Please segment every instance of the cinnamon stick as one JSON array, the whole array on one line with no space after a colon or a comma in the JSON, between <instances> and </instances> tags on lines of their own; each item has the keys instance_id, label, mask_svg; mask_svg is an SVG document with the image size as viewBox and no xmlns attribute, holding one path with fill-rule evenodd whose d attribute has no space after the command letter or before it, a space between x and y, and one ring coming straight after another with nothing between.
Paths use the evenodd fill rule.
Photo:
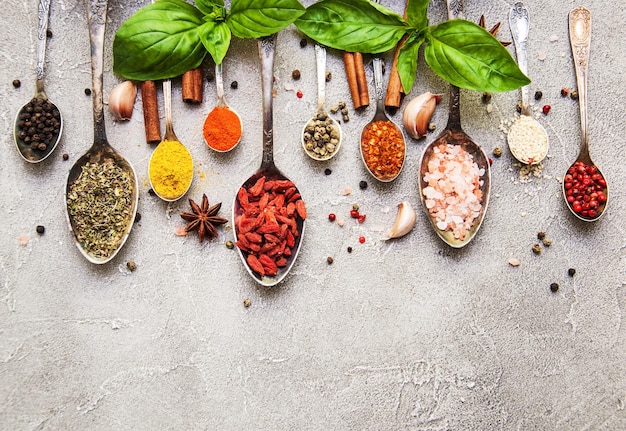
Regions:
<instances>
[{"instance_id":1,"label":"cinnamon stick","mask_svg":"<svg viewBox=\"0 0 626 431\"><path fill-rule=\"evenodd\" d=\"M203 96L203 87L202 66L185 72L182 77L182 97L184 102L191 103L201 103Z\"/></svg>"},{"instance_id":2,"label":"cinnamon stick","mask_svg":"<svg viewBox=\"0 0 626 431\"><path fill-rule=\"evenodd\" d=\"M154 81L146 81L141 84L141 91L143 111L146 140L147 144L157 144L161 141L160 122L158 108L157 91Z\"/></svg>"},{"instance_id":3,"label":"cinnamon stick","mask_svg":"<svg viewBox=\"0 0 626 431\"><path fill-rule=\"evenodd\" d=\"M404 96L405 96L405 92L401 82L400 76L397 67L398 59L401 47L406 39L406 34L397 45L393 60L385 98L385 106L388 108L396 109L400 107Z\"/></svg>"},{"instance_id":4,"label":"cinnamon stick","mask_svg":"<svg viewBox=\"0 0 626 431\"><path fill-rule=\"evenodd\" d=\"M360 103L361 107L368 106L369 104L369 96L367 80L364 67L362 54L357 52L358 53L354 53L354 58L355 68L358 86L359 92Z\"/></svg>"},{"instance_id":5,"label":"cinnamon stick","mask_svg":"<svg viewBox=\"0 0 626 431\"><path fill-rule=\"evenodd\" d=\"M343 57L346 74L349 88L355 109L359 109L362 105L361 103L359 90L356 72L354 54L349 52L344 52Z\"/></svg>"}]
</instances>

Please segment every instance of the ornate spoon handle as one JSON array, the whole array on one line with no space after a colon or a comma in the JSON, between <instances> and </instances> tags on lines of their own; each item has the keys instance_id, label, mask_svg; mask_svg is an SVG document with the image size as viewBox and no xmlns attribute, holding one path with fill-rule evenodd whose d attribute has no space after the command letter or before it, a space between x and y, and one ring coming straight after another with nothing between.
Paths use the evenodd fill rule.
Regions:
<instances>
[{"instance_id":1,"label":"ornate spoon handle","mask_svg":"<svg viewBox=\"0 0 626 431\"><path fill-rule=\"evenodd\" d=\"M581 6L570 11L569 16L569 31L570 41L574 63L579 96L579 101L581 128L582 135L581 150L581 155L585 155L588 160L589 156L588 114L587 103L587 89L588 69L591 35L591 14L589 10Z\"/></svg>"}]
</instances>

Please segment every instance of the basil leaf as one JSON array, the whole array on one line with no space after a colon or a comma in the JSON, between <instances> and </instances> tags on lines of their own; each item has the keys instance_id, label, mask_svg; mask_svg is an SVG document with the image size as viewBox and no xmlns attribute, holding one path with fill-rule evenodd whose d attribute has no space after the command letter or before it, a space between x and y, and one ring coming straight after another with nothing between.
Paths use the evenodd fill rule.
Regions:
<instances>
[{"instance_id":1,"label":"basil leaf","mask_svg":"<svg viewBox=\"0 0 626 431\"><path fill-rule=\"evenodd\" d=\"M195 0L196 7L206 16L212 16L219 13L220 9L224 10L225 6L224 5L224 0Z\"/></svg>"},{"instance_id":2,"label":"basil leaf","mask_svg":"<svg viewBox=\"0 0 626 431\"><path fill-rule=\"evenodd\" d=\"M455 19L447 21L426 30L426 38L427 44L424 51L426 61L433 71L447 81L459 87L484 92L497 92L510 91L530 83L530 79L522 73L517 64L508 51L502 46L500 42L487 31L474 23L464 20Z\"/></svg>"},{"instance_id":3,"label":"basil leaf","mask_svg":"<svg viewBox=\"0 0 626 431\"><path fill-rule=\"evenodd\" d=\"M428 22L427 13L430 0L409 0L406 9L405 14L407 22L413 27L420 30L428 26Z\"/></svg>"},{"instance_id":4,"label":"basil leaf","mask_svg":"<svg viewBox=\"0 0 626 431\"><path fill-rule=\"evenodd\" d=\"M121 25L116 33L113 44L114 72L128 79L139 80L155 80L175 77L200 65L206 53L197 30L204 22L202 12L182 0L158 0L156 3L143 7Z\"/></svg>"},{"instance_id":5,"label":"basil leaf","mask_svg":"<svg viewBox=\"0 0 626 431\"><path fill-rule=\"evenodd\" d=\"M209 21L198 28L198 32L205 47L208 50L216 64L221 64L228 50L231 39L231 33L228 25L224 22L215 22Z\"/></svg>"},{"instance_id":6,"label":"basil leaf","mask_svg":"<svg viewBox=\"0 0 626 431\"><path fill-rule=\"evenodd\" d=\"M407 25L399 15L381 5L365 0L321 0L308 7L305 13L295 23L296 27L306 35L321 44L334 48L350 52L377 53L383 52L393 49L408 29Z\"/></svg>"},{"instance_id":7,"label":"basil leaf","mask_svg":"<svg viewBox=\"0 0 626 431\"><path fill-rule=\"evenodd\" d=\"M259 38L271 35L278 32L292 23L303 14L305 10L298 0L233 0L231 4L231 8L227 17L227 23L231 30L233 35L240 38Z\"/></svg>"},{"instance_id":8,"label":"basil leaf","mask_svg":"<svg viewBox=\"0 0 626 431\"><path fill-rule=\"evenodd\" d=\"M418 50L424 41L424 36L420 34L418 37L413 35L407 39L400 49L397 65L398 73L399 73L403 89L405 94L409 93L413 85L416 78Z\"/></svg>"}]
</instances>

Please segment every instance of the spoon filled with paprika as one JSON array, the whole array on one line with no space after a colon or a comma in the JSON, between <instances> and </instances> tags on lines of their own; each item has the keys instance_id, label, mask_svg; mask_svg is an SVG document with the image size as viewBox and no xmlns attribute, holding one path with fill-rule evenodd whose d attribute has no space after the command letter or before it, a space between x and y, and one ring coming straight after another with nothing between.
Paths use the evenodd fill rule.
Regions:
<instances>
[{"instance_id":1,"label":"spoon filled with paprika","mask_svg":"<svg viewBox=\"0 0 626 431\"><path fill-rule=\"evenodd\" d=\"M589 148L588 117L587 102L587 84L591 31L591 14L589 10L583 7L577 7L569 12L569 33L575 69L579 98L579 104L581 127L581 147L575 162L568 169L564 177L562 191L569 209L580 220L590 222L598 220L604 213L608 204L609 191L607 181L598 167L591 159Z\"/></svg>"},{"instance_id":2,"label":"spoon filled with paprika","mask_svg":"<svg viewBox=\"0 0 626 431\"><path fill-rule=\"evenodd\" d=\"M209 147L218 152L228 152L237 146L241 139L242 133L242 124L241 119L238 114L227 105L224 98L223 76L222 63L215 64L215 74L216 88L218 100L217 104L207 116L203 126L203 134L205 141Z\"/></svg>"},{"instance_id":3,"label":"spoon filled with paprika","mask_svg":"<svg viewBox=\"0 0 626 431\"><path fill-rule=\"evenodd\" d=\"M88 151L76 161L69 172L65 191L66 211L68 222L78 249L90 263L103 264L114 258L128 238L136 216L138 199L138 181L132 165L111 147L106 138L102 93L103 81L103 55L107 2L102 0L89 0L87 7L90 38L91 55L92 92L94 131L94 142Z\"/></svg>"},{"instance_id":4,"label":"spoon filled with paprika","mask_svg":"<svg viewBox=\"0 0 626 431\"><path fill-rule=\"evenodd\" d=\"M485 215L490 193L490 170L488 158L480 146L474 142L461 128L460 115L460 91L458 87L451 85L448 122L445 130L430 144L423 151L420 164L419 192L423 207L436 234L446 243L454 248L460 248L468 244L478 232ZM459 18L461 14L459 3L455 2L455 7L451 7L451 0L446 0L449 19Z\"/></svg>"},{"instance_id":5,"label":"spoon filled with paprika","mask_svg":"<svg viewBox=\"0 0 626 431\"><path fill-rule=\"evenodd\" d=\"M163 83L163 89L166 125L165 136L152 153L149 164L149 181L156 195L165 201L172 202L178 200L187 192L191 185L193 177L193 164L192 157L188 149L179 141L174 132L173 128L171 104L171 81L167 78Z\"/></svg>"},{"instance_id":6,"label":"spoon filled with paprika","mask_svg":"<svg viewBox=\"0 0 626 431\"><path fill-rule=\"evenodd\" d=\"M307 155L315 160L330 160L338 151L342 141L342 131L339 123L328 115L325 108L326 63L326 49L319 45L315 44L318 95L317 102L317 111L313 118L306 123L302 131L301 137L302 145Z\"/></svg>"},{"instance_id":7,"label":"spoon filled with paprika","mask_svg":"<svg viewBox=\"0 0 626 431\"><path fill-rule=\"evenodd\" d=\"M60 140L63 127L63 121L59 109L47 97L44 90L43 73L50 6L50 0L39 0L38 13L37 48L36 83L35 96L20 109L16 116L14 127L14 141L18 151L24 160L30 163L37 163L46 159L53 152Z\"/></svg>"},{"instance_id":8,"label":"spoon filled with paprika","mask_svg":"<svg viewBox=\"0 0 626 431\"><path fill-rule=\"evenodd\" d=\"M241 185L237 193L233 206L233 220L235 243L245 268L255 281L266 287L274 286L285 278L293 266L300 250L305 228L306 208L296 185L283 174L275 165L273 155L273 99L272 94L274 57L275 53L276 35L258 40L258 48L261 61L263 117L263 149L261 167Z\"/></svg>"}]
</instances>

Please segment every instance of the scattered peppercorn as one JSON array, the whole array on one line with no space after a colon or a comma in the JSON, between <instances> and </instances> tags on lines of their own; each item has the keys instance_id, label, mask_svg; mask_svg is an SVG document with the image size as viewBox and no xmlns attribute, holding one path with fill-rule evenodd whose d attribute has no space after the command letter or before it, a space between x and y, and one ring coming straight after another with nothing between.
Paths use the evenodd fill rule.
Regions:
<instances>
[{"instance_id":1,"label":"scattered peppercorn","mask_svg":"<svg viewBox=\"0 0 626 431\"><path fill-rule=\"evenodd\" d=\"M301 77L301 72L297 69L296 69L292 71L292 78L295 80L299 80Z\"/></svg>"},{"instance_id":2,"label":"scattered peppercorn","mask_svg":"<svg viewBox=\"0 0 626 431\"><path fill-rule=\"evenodd\" d=\"M93 91L89 88L85 88L84 91L85 95L90 96L92 92Z\"/></svg>"},{"instance_id":3,"label":"scattered peppercorn","mask_svg":"<svg viewBox=\"0 0 626 431\"><path fill-rule=\"evenodd\" d=\"M41 235L45 233L45 227L43 225L39 225L37 226L36 227L36 232Z\"/></svg>"},{"instance_id":4,"label":"scattered peppercorn","mask_svg":"<svg viewBox=\"0 0 626 431\"><path fill-rule=\"evenodd\" d=\"M251 300L249 298L245 298L243 301L243 305L245 308L249 308L251 305Z\"/></svg>"},{"instance_id":5,"label":"scattered peppercorn","mask_svg":"<svg viewBox=\"0 0 626 431\"><path fill-rule=\"evenodd\" d=\"M359 188L363 190L367 189L368 188L368 184L365 180L361 180L359 183Z\"/></svg>"},{"instance_id":6,"label":"scattered peppercorn","mask_svg":"<svg viewBox=\"0 0 626 431\"><path fill-rule=\"evenodd\" d=\"M350 120L350 119L349 115L344 115L343 114L342 119L345 122L349 122Z\"/></svg>"},{"instance_id":7,"label":"scattered peppercorn","mask_svg":"<svg viewBox=\"0 0 626 431\"><path fill-rule=\"evenodd\" d=\"M148 190L148 194L151 196L155 196L156 194L155 192L152 188Z\"/></svg>"},{"instance_id":8,"label":"scattered peppercorn","mask_svg":"<svg viewBox=\"0 0 626 431\"><path fill-rule=\"evenodd\" d=\"M432 131L436 130L437 127L435 123L431 122L429 122L427 128L429 129L427 130L432 132Z\"/></svg>"},{"instance_id":9,"label":"scattered peppercorn","mask_svg":"<svg viewBox=\"0 0 626 431\"><path fill-rule=\"evenodd\" d=\"M358 211L359 209L359 205L356 203L355 202L352 206L352 209Z\"/></svg>"},{"instance_id":10,"label":"scattered peppercorn","mask_svg":"<svg viewBox=\"0 0 626 431\"><path fill-rule=\"evenodd\" d=\"M331 81L332 77L332 73L329 71L327 71L325 75L325 81L327 82Z\"/></svg>"},{"instance_id":11,"label":"scattered peppercorn","mask_svg":"<svg viewBox=\"0 0 626 431\"><path fill-rule=\"evenodd\" d=\"M553 292L557 292L559 288L559 287L558 283L554 282L550 284L550 290Z\"/></svg>"},{"instance_id":12,"label":"scattered peppercorn","mask_svg":"<svg viewBox=\"0 0 626 431\"><path fill-rule=\"evenodd\" d=\"M63 153L62 158L65 162L66 161L70 158L69 157L68 153Z\"/></svg>"},{"instance_id":13,"label":"scattered peppercorn","mask_svg":"<svg viewBox=\"0 0 626 431\"><path fill-rule=\"evenodd\" d=\"M49 29L47 29L46 32L46 36L49 38L51 38L53 34L51 30Z\"/></svg>"},{"instance_id":14,"label":"scattered peppercorn","mask_svg":"<svg viewBox=\"0 0 626 431\"><path fill-rule=\"evenodd\" d=\"M579 93L575 90L573 90L570 95L571 99L576 100L578 100L579 96Z\"/></svg>"},{"instance_id":15,"label":"scattered peppercorn","mask_svg":"<svg viewBox=\"0 0 626 431\"><path fill-rule=\"evenodd\" d=\"M227 240L225 243L225 245L228 249L232 249L234 248L234 244L231 240Z\"/></svg>"},{"instance_id":16,"label":"scattered peppercorn","mask_svg":"<svg viewBox=\"0 0 626 431\"><path fill-rule=\"evenodd\" d=\"M358 239L361 244L365 243L366 242L366 238L364 236L360 236L359 239Z\"/></svg>"},{"instance_id":17,"label":"scattered peppercorn","mask_svg":"<svg viewBox=\"0 0 626 431\"><path fill-rule=\"evenodd\" d=\"M329 168L327 168L324 170L324 174L326 175L330 175L332 172L333 171Z\"/></svg>"},{"instance_id":18,"label":"scattered peppercorn","mask_svg":"<svg viewBox=\"0 0 626 431\"><path fill-rule=\"evenodd\" d=\"M238 87L238 82L236 81L232 81L230 85L232 89L237 89Z\"/></svg>"},{"instance_id":19,"label":"scattered peppercorn","mask_svg":"<svg viewBox=\"0 0 626 431\"><path fill-rule=\"evenodd\" d=\"M329 221L334 222L336 219L336 215L334 213L330 213L328 216Z\"/></svg>"},{"instance_id":20,"label":"scattered peppercorn","mask_svg":"<svg viewBox=\"0 0 626 431\"><path fill-rule=\"evenodd\" d=\"M567 97L569 93L569 89L565 87L563 87L560 92L561 96L563 97Z\"/></svg>"},{"instance_id":21,"label":"scattered peppercorn","mask_svg":"<svg viewBox=\"0 0 626 431\"><path fill-rule=\"evenodd\" d=\"M520 102L518 102L516 106L516 112L521 113L522 111L522 103Z\"/></svg>"},{"instance_id":22,"label":"scattered peppercorn","mask_svg":"<svg viewBox=\"0 0 626 431\"><path fill-rule=\"evenodd\" d=\"M300 46L301 48L305 48L306 47L308 43L306 38L302 38L300 41Z\"/></svg>"},{"instance_id":23,"label":"scattered peppercorn","mask_svg":"<svg viewBox=\"0 0 626 431\"><path fill-rule=\"evenodd\" d=\"M503 149L500 147L495 147L493 151L493 155L496 157L501 157L501 156L503 153Z\"/></svg>"},{"instance_id":24,"label":"scattered peppercorn","mask_svg":"<svg viewBox=\"0 0 626 431\"><path fill-rule=\"evenodd\" d=\"M330 256L328 257L327 258L327 262L329 265L333 263L334 261L334 259Z\"/></svg>"},{"instance_id":25,"label":"scattered peppercorn","mask_svg":"<svg viewBox=\"0 0 626 431\"><path fill-rule=\"evenodd\" d=\"M534 96L535 100L541 100L541 99L543 95L544 94L540 91L536 91Z\"/></svg>"},{"instance_id":26,"label":"scattered peppercorn","mask_svg":"<svg viewBox=\"0 0 626 431\"><path fill-rule=\"evenodd\" d=\"M548 247L552 245L552 240L548 238L544 238L542 241L544 245L544 246Z\"/></svg>"},{"instance_id":27,"label":"scattered peppercorn","mask_svg":"<svg viewBox=\"0 0 626 431\"><path fill-rule=\"evenodd\" d=\"M492 94L488 92L484 92L482 96L482 102L486 104L490 102L492 98Z\"/></svg>"},{"instance_id":28,"label":"scattered peppercorn","mask_svg":"<svg viewBox=\"0 0 626 431\"><path fill-rule=\"evenodd\" d=\"M347 252L350 253L352 253L353 248L350 246L347 247Z\"/></svg>"},{"instance_id":29,"label":"scattered peppercorn","mask_svg":"<svg viewBox=\"0 0 626 431\"><path fill-rule=\"evenodd\" d=\"M574 268L569 268L568 271L568 275L572 277L575 275L576 271Z\"/></svg>"},{"instance_id":30,"label":"scattered peppercorn","mask_svg":"<svg viewBox=\"0 0 626 431\"><path fill-rule=\"evenodd\" d=\"M141 213L137 212L135 216L134 222L136 223L140 222L141 218L142 218Z\"/></svg>"},{"instance_id":31,"label":"scattered peppercorn","mask_svg":"<svg viewBox=\"0 0 626 431\"><path fill-rule=\"evenodd\" d=\"M300 90L299 89L296 93L296 95L298 98L302 98L303 96L303 92Z\"/></svg>"},{"instance_id":32,"label":"scattered peppercorn","mask_svg":"<svg viewBox=\"0 0 626 431\"><path fill-rule=\"evenodd\" d=\"M544 105L542 109L543 114L546 115L550 112L551 108L551 106L549 105Z\"/></svg>"},{"instance_id":33,"label":"scattered peppercorn","mask_svg":"<svg viewBox=\"0 0 626 431\"><path fill-rule=\"evenodd\" d=\"M542 246L539 244L537 243L533 245L532 248L533 253L537 254L541 254L542 250Z\"/></svg>"},{"instance_id":34,"label":"scattered peppercorn","mask_svg":"<svg viewBox=\"0 0 626 431\"><path fill-rule=\"evenodd\" d=\"M19 88L21 85L21 81L18 79L16 79L12 81L12 86L13 84L14 88Z\"/></svg>"},{"instance_id":35,"label":"scattered peppercorn","mask_svg":"<svg viewBox=\"0 0 626 431\"><path fill-rule=\"evenodd\" d=\"M127 267L131 272L136 270L137 269L137 265L134 261L130 260L132 261L128 261L126 265Z\"/></svg>"},{"instance_id":36,"label":"scattered peppercorn","mask_svg":"<svg viewBox=\"0 0 626 431\"><path fill-rule=\"evenodd\" d=\"M488 160L490 167L493 163L493 159L490 157L488 157Z\"/></svg>"},{"instance_id":37,"label":"scattered peppercorn","mask_svg":"<svg viewBox=\"0 0 626 431\"><path fill-rule=\"evenodd\" d=\"M546 233L542 231L539 231L537 234L537 238L540 240L542 240L546 237Z\"/></svg>"},{"instance_id":38,"label":"scattered peppercorn","mask_svg":"<svg viewBox=\"0 0 626 431\"><path fill-rule=\"evenodd\" d=\"M346 108L346 102L344 101L340 101L338 104L338 108L341 109L342 109Z\"/></svg>"}]
</instances>

